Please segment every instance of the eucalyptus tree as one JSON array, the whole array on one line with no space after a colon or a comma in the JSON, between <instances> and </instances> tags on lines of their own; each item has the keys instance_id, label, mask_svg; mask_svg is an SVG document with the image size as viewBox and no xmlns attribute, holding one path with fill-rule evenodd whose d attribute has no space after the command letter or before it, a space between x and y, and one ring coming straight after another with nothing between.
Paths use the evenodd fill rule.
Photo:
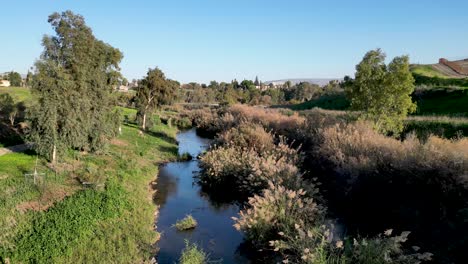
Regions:
<instances>
[{"instance_id":1,"label":"eucalyptus tree","mask_svg":"<svg viewBox=\"0 0 468 264\"><path fill-rule=\"evenodd\" d=\"M60 13L54 13L47 18L56 34L52 36L44 36L42 43L44 50L35 66L36 71L33 79L32 90L39 102L30 111L31 130L28 137L34 144L36 151L55 162L58 153L70 148L89 151L98 151L103 148L107 140L116 135L118 124L118 117L114 109L115 103L111 95L115 87L120 82L119 64L123 56L119 50L95 38L91 29L87 26L83 17L70 11Z\"/></svg>"},{"instance_id":2,"label":"eucalyptus tree","mask_svg":"<svg viewBox=\"0 0 468 264\"><path fill-rule=\"evenodd\" d=\"M165 75L158 67L148 70L146 77L141 80L138 85L136 99L138 112L137 115L141 125L142 130L146 130L148 116L151 116L158 107L164 104L170 104L176 99L178 90L180 86L178 82L166 79Z\"/></svg>"}]
</instances>

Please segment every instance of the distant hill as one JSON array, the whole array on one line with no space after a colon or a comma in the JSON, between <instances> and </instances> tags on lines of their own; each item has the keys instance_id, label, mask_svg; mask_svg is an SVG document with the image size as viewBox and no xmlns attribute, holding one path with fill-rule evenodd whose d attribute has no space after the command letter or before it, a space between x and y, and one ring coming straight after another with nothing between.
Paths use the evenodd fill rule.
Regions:
<instances>
[{"instance_id":1,"label":"distant hill","mask_svg":"<svg viewBox=\"0 0 468 264\"><path fill-rule=\"evenodd\" d=\"M287 82L288 81L290 81L293 85L298 84L302 82L306 82L319 85L319 86L323 86L329 83L330 81L335 80L341 81L343 79L341 78L308 78L304 79L286 79L269 81L263 82L267 85L270 85L268 84L273 83L275 85L281 85Z\"/></svg>"},{"instance_id":2,"label":"distant hill","mask_svg":"<svg viewBox=\"0 0 468 264\"><path fill-rule=\"evenodd\" d=\"M468 59L453 61L449 61L445 59L441 58L438 63L434 64L417 64L411 65L411 71L415 74L427 77L450 78L468 78Z\"/></svg>"}]
</instances>

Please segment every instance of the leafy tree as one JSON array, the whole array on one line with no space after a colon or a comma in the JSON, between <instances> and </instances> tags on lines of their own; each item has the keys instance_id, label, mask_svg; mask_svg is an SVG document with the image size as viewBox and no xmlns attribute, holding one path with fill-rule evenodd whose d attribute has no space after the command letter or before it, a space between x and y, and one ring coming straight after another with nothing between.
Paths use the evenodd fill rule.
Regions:
<instances>
[{"instance_id":1,"label":"leafy tree","mask_svg":"<svg viewBox=\"0 0 468 264\"><path fill-rule=\"evenodd\" d=\"M386 56L380 49L369 51L362 60L356 67L355 79L347 89L347 93L351 101L351 107L355 110L361 111L361 118L372 121L378 131L385 133L400 133L403 129L403 123L408 114L416 111L416 105L412 102L411 95L414 90L414 80L409 68L409 60L408 56L395 57L387 66L384 61Z\"/></svg>"},{"instance_id":2,"label":"leafy tree","mask_svg":"<svg viewBox=\"0 0 468 264\"><path fill-rule=\"evenodd\" d=\"M8 74L8 79L10 82L11 86L21 86L22 80L21 75L19 73L12 71Z\"/></svg>"},{"instance_id":3,"label":"leafy tree","mask_svg":"<svg viewBox=\"0 0 468 264\"><path fill-rule=\"evenodd\" d=\"M243 80L240 85L241 89L246 90L251 90L256 88L254 83L250 80Z\"/></svg>"},{"instance_id":4,"label":"leafy tree","mask_svg":"<svg viewBox=\"0 0 468 264\"><path fill-rule=\"evenodd\" d=\"M136 100L137 104L138 111L137 115L140 121L141 127L144 131L147 127L147 116L153 114L157 107L164 104L168 104L173 102L177 96L177 91L180 85L176 82L167 80L164 74L160 69L156 67L155 69L149 69L145 78L140 81L137 90Z\"/></svg>"},{"instance_id":5,"label":"leafy tree","mask_svg":"<svg viewBox=\"0 0 468 264\"><path fill-rule=\"evenodd\" d=\"M29 70L26 76L25 83L25 84L27 87L31 87L33 78L33 75Z\"/></svg>"},{"instance_id":6,"label":"leafy tree","mask_svg":"<svg viewBox=\"0 0 468 264\"><path fill-rule=\"evenodd\" d=\"M122 52L95 38L91 29L86 25L83 17L69 11L57 13L50 15L48 21L52 26L56 35L43 37L44 51L35 65L36 69L35 77L33 81L32 90L38 100L38 104L30 110L31 129L28 139L34 143L37 152L55 162L58 154L63 151L70 148L90 151L92 152L101 150L109 138L116 135L119 119L114 110L115 104L112 94L114 88L119 82L120 75L118 65L122 58Z\"/></svg>"},{"instance_id":7,"label":"leafy tree","mask_svg":"<svg viewBox=\"0 0 468 264\"><path fill-rule=\"evenodd\" d=\"M14 105L14 101L10 94L0 94L0 114L2 117L6 117L7 116L13 111Z\"/></svg>"}]
</instances>

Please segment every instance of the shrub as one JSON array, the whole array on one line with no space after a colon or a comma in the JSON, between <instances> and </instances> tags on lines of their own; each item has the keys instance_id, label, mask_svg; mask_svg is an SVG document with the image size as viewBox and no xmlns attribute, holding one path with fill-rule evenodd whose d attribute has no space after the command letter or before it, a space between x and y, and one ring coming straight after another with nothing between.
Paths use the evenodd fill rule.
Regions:
<instances>
[{"instance_id":1,"label":"shrub","mask_svg":"<svg viewBox=\"0 0 468 264\"><path fill-rule=\"evenodd\" d=\"M402 232L401 235L391 237L392 230L387 230L384 234L371 238L346 239L345 241L334 238L333 232L323 225L307 227L307 226L296 225L294 229L287 232L280 232L280 238L269 242L274 251L281 252L286 262L310 264L326 264L330 263L355 264L379 264L384 263L407 264L421 263L432 259L432 254L427 252L419 253L419 247L413 246L411 250L404 250L402 244L407 241L407 238L410 232Z\"/></svg>"},{"instance_id":2,"label":"shrub","mask_svg":"<svg viewBox=\"0 0 468 264\"><path fill-rule=\"evenodd\" d=\"M179 154L178 160L181 161L189 161L193 159L193 157L190 153L186 152L184 153L180 155Z\"/></svg>"},{"instance_id":3,"label":"shrub","mask_svg":"<svg viewBox=\"0 0 468 264\"><path fill-rule=\"evenodd\" d=\"M274 139L272 134L265 131L263 127L257 124L242 123L238 127L234 127L218 135L214 143L216 145L223 146L228 145L246 148L252 148L260 152L271 151L274 147Z\"/></svg>"},{"instance_id":4,"label":"shrub","mask_svg":"<svg viewBox=\"0 0 468 264\"><path fill-rule=\"evenodd\" d=\"M192 215L187 215L186 217L180 220L178 220L174 226L177 230L182 231L193 229L197 226L198 223L197 222L193 217Z\"/></svg>"},{"instance_id":5,"label":"shrub","mask_svg":"<svg viewBox=\"0 0 468 264\"><path fill-rule=\"evenodd\" d=\"M201 164L202 172L200 176L201 184L212 189L228 189L232 190L232 186L237 186L233 192L239 197L248 196L258 193L268 186L268 181L278 184L282 184L286 186L296 186L300 182L301 176L299 168L295 165L301 163L302 158L298 151L288 147L285 143L281 143L268 151L260 153L253 148L247 148L239 146L226 146L215 148L206 153L201 159Z\"/></svg>"},{"instance_id":6,"label":"shrub","mask_svg":"<svg viewBox=\"0 0 468 264\"><path fill-rule=\"evenodd\" d=\"M255 195L249 199L248 208L239 213L239 218L232 218L236 221L235 228L244 232L247 239L253 241L259 245L264 245L269 241L278 237L278 234L294 230L296 225L303 225L312 226L320 222L323 216L323 208L316 203L313 198L306 196L306 191L301 189L295 190L288 189L280 185L276 185L269 181L269 188L264 190L263 195ZM313 196L315 194L308 194Z\"/></svg>"},{"instance_id":7,"label":"shrub","mask_svg":"<svg viewBox=\"0 0 468 264\"><path fill-rule=\"evenodd\" d=\"M185 242L186 246L183 250L179 259L179 263L182 264L204 264L208 262L208 255L201 249L195 244L190 244L186 239Z\"/></svg>"}]
</instances>

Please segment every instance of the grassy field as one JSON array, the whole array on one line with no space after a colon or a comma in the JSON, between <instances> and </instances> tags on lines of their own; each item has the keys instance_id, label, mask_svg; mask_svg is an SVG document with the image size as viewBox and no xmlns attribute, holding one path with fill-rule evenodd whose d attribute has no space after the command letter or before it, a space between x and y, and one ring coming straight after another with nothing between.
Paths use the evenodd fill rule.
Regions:
<instances>
[{"instance_id":1,"label":"grassy field","mask_svg":"<svg viewBox=\"0 0 468 264\"><path fill-rule=\"evenodd\" d=\"M428 89L414 96L413 99L418 105L416 115L435 115L464 116L468 116L468 89L457 89L446 87L437 87ZM315 107L330 110L346 110L349 106L349 102L344 93L342 94L338 94L331 96L323 96L317 99L289 107L294 110L304 110L311 109Z\"/></svg>"},{"instance_id":2,"label":"grassy field","mask_svg":"<svg viewBox=\"0 0 468 264\"><path fill-rule=\"evenodd\" d=\"M10 94L13 98L15 102L25 102L26 104L32 100L31 93L29 88L21 87L0 87L0 94L5 93L6 93Z\"/></svg>"},{"instance_id":3,"label":"grassy field","mask_svg":"<svg viewBox=\"0 0 468 264\"><path fill-rule=\"evenodd\" d=\"M177 147L175 139L176 129L161 124L153 127L146 135L140 137L138 128L130 124L122 127L122 135L112 141L107 151L98 155L81 153L71 153L57 169L57 175L46 167L44 160L40 160L39 171L47 173L46 185L38 187L24 180L24 173L33 170L36 157L34 153L10 154L0 157L0 235L0 263L8 259L13 263L140 263L150 260L151 245L159 238L153 228L155 207L152 202L150 182L156 179L158 163L177 158ZM84 188L79 181L95 182L96 188Z\"/></svg>"},{"instance_id":4,"label":"grassy field","mask_svg":"<svg viewBox=\"0 0 468 264\"><path fill-rule=\"evenodd\" d=\"M436 70L430 65L412 65L411 68L410 68L413 73L416 74L428 77L448 78L450 78L450 76L448 76Z\"/></svg>"},{"instance_id":5,"label":"grassy field","mask_svg":"<svg viewBox=\"0 0 468 264\"><path fill-rule=\"evenodd\" d=\"M468 116L468 89L454 89L450 88L438 87L423 92L422 95L416 97L415 99L418 105L417 113L415 114L422 115L434 115L432 114L441 115L459 115Z\"/></svg>"}]
</instances>

